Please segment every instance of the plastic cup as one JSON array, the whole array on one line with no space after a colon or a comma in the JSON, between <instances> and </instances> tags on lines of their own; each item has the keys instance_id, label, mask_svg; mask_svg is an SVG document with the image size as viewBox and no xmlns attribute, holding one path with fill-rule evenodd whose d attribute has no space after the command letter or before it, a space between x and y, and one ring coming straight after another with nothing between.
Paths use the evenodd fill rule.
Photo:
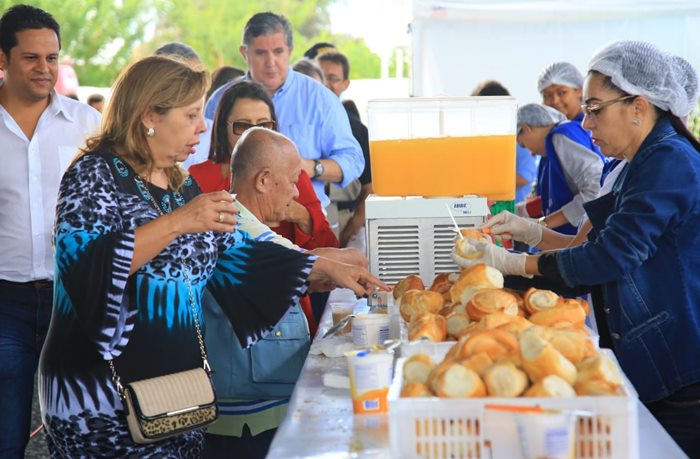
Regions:
<instances>
[{"instance_id":1,"label":"plastic cup","mask_svg":"<svg viewBox=\"0 0 700 459\"><path fill-rule=\"evenodd\" d=\"M332 317L333 325L335 325L343 318L353 313L354 307L356 302L336 302L330 303L332 313ZM352 320L344 327L338 331L337 335L348 333L352 330Z\"/></svg>"},{"instance_id":2,"label":"plastic cup","mask_svg":"<svg viewBox=\"0 0 700 459\"><path fill-rule=\"evenodd\" d=\"M573 459L575 455L575 429L576 417L574 413L563 411L547 411L540 413L517 414L516 418L522 454L524 459L536 459L540 458L557 459Z\"/></svg>"},{"instance_id":3,"label":"plastic cup","mask_svg":"<svg viewBox=\"0 0 700 459\"><path fill-rule=\"evenodd\" d=\"M393 369L393 354L385 351L373 351L368 350L352 351L345 354L347 358L353 408L354 414L365 414L382 413L388 411L387 394L391 384Z\"/></svg>"},{"instance_id":4,"label":"plastic cup","mask_svg":"<svg viewBox=\"0 0 700 459\"><path fill-rule=\"evenodd\" d=\"M390 339L390 316L387 314L360 314L352 319L352 333L354 345L359 348L383 344L386 340Z\"/></svg>"}]
</instances>

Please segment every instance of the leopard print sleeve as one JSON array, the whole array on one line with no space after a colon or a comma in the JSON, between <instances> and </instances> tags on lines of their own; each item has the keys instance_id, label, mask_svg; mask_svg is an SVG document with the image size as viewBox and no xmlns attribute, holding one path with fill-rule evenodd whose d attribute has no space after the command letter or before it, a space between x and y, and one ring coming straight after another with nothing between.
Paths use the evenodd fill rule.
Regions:
<instances>
[{"instance_id":1,"label":"leopard print sleeve","mask_svg":"<svg viewBox=\"0 0 700 459\"><path fill-rule=\"evenodd\" d=\"M135 321L136 309L125 292L128 286L129 270L134 251L134 227L125 222L121 212L120 197L111 168L105 157L97 154L88 154L79 159L64 175L59 191L54 236L56 267L56 286L54 314L78 320L81 329L96 346L103 358L110 359L119 356L127 343Z\"/></svg>"}]
</instances>

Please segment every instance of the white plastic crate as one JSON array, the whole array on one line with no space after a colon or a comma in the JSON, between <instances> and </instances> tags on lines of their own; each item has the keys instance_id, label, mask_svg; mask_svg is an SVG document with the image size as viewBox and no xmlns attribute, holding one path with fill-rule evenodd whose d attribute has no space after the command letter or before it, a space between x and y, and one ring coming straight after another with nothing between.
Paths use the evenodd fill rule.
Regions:
<instances>
[{"instance_id":1,"label":"white plastic crate","mask_svg":"<svg viewBox=\"0 0 700 459\"><path fill-rule=\"evenodd\" d=\"M399 398L403 381L402 368L406 358L402 357L397 361L393 383L388 394L389 408L391 457L402 458L413 458L518 459L522 457L515 418L512 413L485 409L486 404L537 406L550 409L574 409L595 412L596 416L579 418L576 428L576 459L614 459L623 458L636 459L638 455L637 393L625 377L624 396L588 396L561 398L464 398L460 399L438 398ZM438 362L442 360L448 348L440 343L422 343L420 351L428 354ZM605 349L601 351L617 362L611 352Z\"/></svg>"}]
</instances>

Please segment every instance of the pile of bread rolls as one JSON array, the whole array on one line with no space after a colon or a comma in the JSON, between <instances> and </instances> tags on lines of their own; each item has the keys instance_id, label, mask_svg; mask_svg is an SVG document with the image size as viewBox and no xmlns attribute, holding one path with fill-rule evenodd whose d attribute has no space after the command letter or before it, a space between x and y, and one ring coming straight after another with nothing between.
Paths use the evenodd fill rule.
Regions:
<instances>
[{"instance_id":1,"label":"pile of bread rolls","mask_svg":"<svg viewBox=\"0 0 700 459\"><path fill-rule=\"evenodd\" d=\"M615 362L584 343L576 345L577 338L559 334L534 325L518 336L503 330L484 330L463 338L452 347L442 362L436 363L426 354L415 354L405 361L403 368L403 378L402 397L419 397L432 396L458 398L463 397L569 397L577 395L622 395L623 378Z\"/></svg>"},{"instance_id":2,"label":"pile of bread rolls","mask_svg":"<svg viewBox=\"0 0 700 459\"><path fill-rule=\"evenodd\" d=\"M395 286L393 294L402 317L408 324L408 340L426 339L432 341L456 340L473 331L499 327L520 332L532 325L557 328L583 328L589 305L585 300L563 298L551 291L532 288L523 293L503 288L503 276L498 270L484 264L478 264L459 273L440 273L427 290L418 275L410 275L403 279Z\"/></svg>"},{"instance_id":3,"label":"pile of bread rolls","mask_svg":"<svg viewBox=\"0 0 700 459\"><path fill-rule=\"evenodd\" d=\"M403 319L407 321L409 340L427 339L431 341L458 340L438 365L426 354L413 355L405 364L402 396L477 397L489 396L500 397L540 397L586 395L620 395L622 386L622 376L616 364L605 355L598 353L584 326L588 310L588 302L578 299L566 299L551 291L532 288L523 293L503 288L503 276L499 271L481 263L459 273L438 275L427 290L418 276L408 276L395 286L394 295Z\"/></svg>"}]
</instances>

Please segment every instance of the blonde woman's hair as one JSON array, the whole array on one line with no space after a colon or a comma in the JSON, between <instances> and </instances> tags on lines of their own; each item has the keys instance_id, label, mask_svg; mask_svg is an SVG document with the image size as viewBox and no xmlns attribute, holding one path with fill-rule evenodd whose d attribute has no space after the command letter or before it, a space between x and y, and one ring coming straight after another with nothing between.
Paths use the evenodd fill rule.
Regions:
<instances>
[{"instance_id":1,"label":"blonde woman's hair","mask_svg":"<svg viewBox=\"0 0 700 459\"><path fill-rule=\"evenodd\" d=\"M150 171L153 165L151 152L146 139L146 129L142 122L142 117L150 109L161 115L166 114L170 109L190 105L203 97L209 84L209 74L198 64L194 64L169 56L150 56L135 62L122 72L113 87L112 95L102 118L100 134L88 139L81 155L109 148L136 169ZM166 170L170 188L179 190L187 174L182 168L177 165Z\"/></svg>"}]
</instances>

